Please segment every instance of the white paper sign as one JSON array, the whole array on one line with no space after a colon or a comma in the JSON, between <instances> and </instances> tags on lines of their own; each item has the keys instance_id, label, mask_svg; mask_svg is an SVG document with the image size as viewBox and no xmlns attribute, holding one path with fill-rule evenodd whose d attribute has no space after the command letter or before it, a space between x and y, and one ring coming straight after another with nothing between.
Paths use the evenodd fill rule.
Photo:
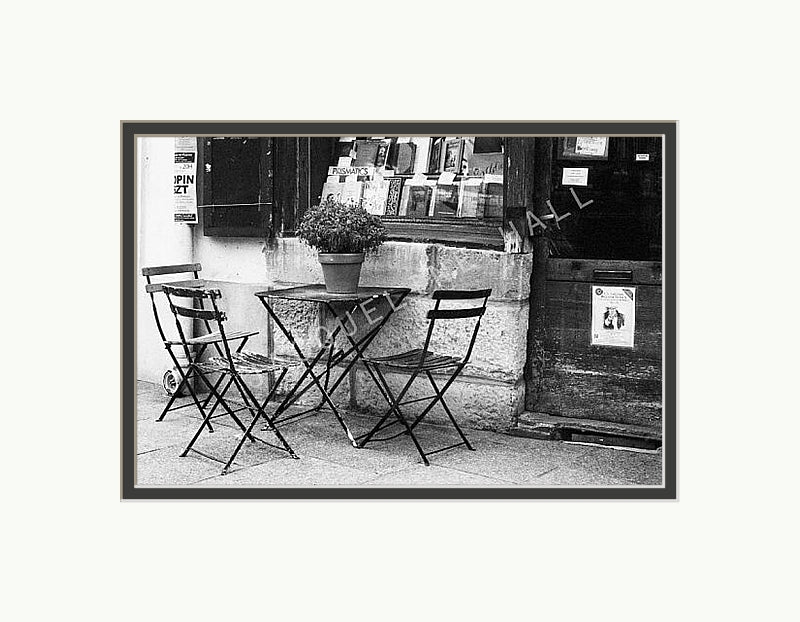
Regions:
<instances>
[{"instance_id":1,"label":"white paper sign","mask_svg":"<svg viewBox=\"0 0 800 622\"><path fill-rule=\"evenodd\" d=\"M636 287L628 287L597 285L590 285L592 302L591 335L591 345L633 348L635 331L635 305Z\"/></svg>"},{"instance_id":2,"label":"white paper sign","mask_svg":"<svg viewBox=\"0 0 800 622\"><path fill-rule=\"evenodd\" d=\"M635 155L635 160L638 161L649 161L650 157L650 153L638 153L636 154Z\"/></svg>"},{"instance_id":3,"label":"white paper sign","mask_svg":"<svg viewBox=\"0 0 800 622\"><path fill-rule=\"evenodd\" d=\"M577 137L576 139L575 154L585 156L602 156L606 155L607 143L607 137Z\"/></svg>"},{"instance_id":4,"label":"white paper sign","mask_svg":"<svg viewBox=\"0 0 800 622\"><path fill-rule=\"evenodd\" d=\"M375 167L371 167L363 166L359 167L347 166L338 166L334 167L332 166L328 168L327 176L342 176L347 175L373 177L375 171Z\"/></svg>"},{"instance_id":5,"label":"white paper sign","mask_svg":"<svg viewBox=\"0 0 800 622\"><path fill-rule=\"evenodd\" d=\"M176 137L174 141L173 197L174 215L174 222L189 224L196 224L198 220L197 209L196 185L197 149L195 137Z\"/></svg>"},{"instance_id":6,"label":"white paper sign","mask_svg":"<svg viewBox=\"0 0 800 622\"><path fill-rule=\"evenodd\" d=\"M562 176L562 185L566 185L587 186L588 182L588 168L564 168Z\"/></svg>"},{"instance_id":7,"label":"white paper sign","mask_svg":"<svg viewBox=\"0 0 800 622\"><path fill-rule=\"evenodd\" d=\"M456 173L452 172L442 172L439 178L439 183L443 185L452 185L455 179Z\"/></svg>"}]
</instances>

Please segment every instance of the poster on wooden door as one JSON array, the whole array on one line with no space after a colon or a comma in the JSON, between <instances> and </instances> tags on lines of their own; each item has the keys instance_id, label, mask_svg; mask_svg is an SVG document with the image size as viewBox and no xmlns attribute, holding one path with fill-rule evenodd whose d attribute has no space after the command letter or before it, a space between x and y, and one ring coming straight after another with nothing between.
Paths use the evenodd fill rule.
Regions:
<instances>
[{"instance_id":1,"label":"poster on wooden door","mask_svg":"<svg viewBox=\"0 0 800 622\"><path fill-rule=\"evenodd\" d=\"M635 308L636 288L600 285L591 285L592 308L591 325L591 345L633 348L635 332Z\"/></svg>"}]
</instances>

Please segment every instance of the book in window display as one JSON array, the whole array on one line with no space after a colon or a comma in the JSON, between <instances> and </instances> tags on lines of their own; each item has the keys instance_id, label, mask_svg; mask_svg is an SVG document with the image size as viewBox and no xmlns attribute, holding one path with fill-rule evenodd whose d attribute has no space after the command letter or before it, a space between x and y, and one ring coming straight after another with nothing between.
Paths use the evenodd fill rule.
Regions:
<instances>
[{"instance_id":1,"label":"book in window display","mask_svg":"<svg viewBox=\"0 0 800 622\"><path fill-rule=\"evenodd\" d=\"M428 161L427 174L438 174L440 171L443 138L434 138L430 150L430 156Z\"/></svg>"},{"instance_id":2,"label":"book in window display","mask_svg":"<svg viewBox=\"0 0 800 622\"><path fill-rule=\"evenodd\" d=\"M361 205L368 213L376 215L384 215L386 212L386 208L390 184L388 180L380 179L372 181L368 181L364 183L362 199Z\"/></svg>"},{"instance_id":3,"label":"book in window display","mask_svg":"<svg viewBox=\"0 0 800 622\"><path fill-rule=\"evenodd\" d=\"M342 203L352 203L359 205L362 197L363 189L363 182L355 181L348 181L344 183L340 197Z\"/></svg>"},{"instance_id":4,"label":"book in window display","mask_svg":"<svg viewBox=\"0 0 800 622\"><path fill-rule=\"evenodd\" d=\"M413 173L425 173L427 169L428 160L431 148L432 139L429 137L412 137L411 140L416 146L416 155Z\"/></svg>"},{"instance_id":5,"label":"book in window display","mask_svg":"<svg viewBox=\"0 0 800 622\"><path fill-rule=\"evenodd\" d=\"M503 212L503 184L491 182L482 184L479 196L478 211L482 213L484 218L502 218Z\"/></svg>"},{"instance_id":6,"label":"book in window display","mask_svg":"<svg viewBox=\"0 0 800 622\"><path fill-rule=\"evenodd\" d=\"M461 173L461 157L463 149L463 141L460 139L451 139L446 142L445 149L443 171L446 172Z\"/></svg>"},{"instance_id":7,"label":"book in window display","mask_svg":"<svg viewBox=\"0 0 800 622\"><path fill-rule=\"evenodd\" d=\"M403 189L401 204L401 215L411 218L422 218L427 217L430 209L433 190L433 186L428 184L422 185L407 184Z\"/></svg>"},{"instance_id":8,"label":"book in window display","mask_svg":"<svg viewBox=\"0 0 800 622\"><path fill-rule=\"evenodd\" d=\"M433 213L433 217L455 217L458 215L459 199L459 184L441 184L436 186Z\"/></svg>"},{"instance_id":9,"label":"book in window display","mask_svg":"<svg viewBox=\"0 0 800 622\"><path fill-rule=\"evenodd\" d=\"M468 175L468 161L472 156L474 151L475 137L462 137L462 150L460 159L459 170L458 172L463 175Z\"/></svg>"},{"instance_id":10,"label":"book in window display","mask_svg":"<svg viewBox=\"0 0 800 622\"><path fill-rule=\"evenodd\" d=\"M393 142L393 139L382 139L377 150L375 164L376 168L383 168L389 165L389 156Z\"/></svg>"},{"instance_id":11,"label":"book in window display","mask_svg":"<svg viewBox=\"0 0 800 622\"><path fill-rule=\"evenodd\" d=\"M404 178L399 177L387 178L389 186L387 194L386 209L385 215L389 216L394 216L398 215Z\"/></svg>"},{"instance_id":12,"label":"book in window display","mask_svg":"<svg viewBox=\"0 0 800 622\"><path fill-rule=\"evenodd\" d=\"M331 182L329 181L324 183L322 190L321 197L323 201L328 198L331 198L337 201L341 201L342 192L344 188L344 184L339 182Z\"/></svg>"},{"instance_id":13,"label":"book in window display","mask_svg":"<svg viewBox=\"0 0 800 622\"><path fill-rule=\"evenodd\" d=\"M411 142L406 142L402 143L398 142L396 145L396 158L395 169L397 174L409 174L413 173L414 166L416 159L416 145Z\"/></svg>"},{"instance_id":14,"label":"book in window display","mask_svg":"<svg viewBox=\"0 0 800 622\"><path fill-rule=\"evenodd\" d=\"M479 201L482 182L482 178L467 178L462 181L459 196L459 210L458 215L463 218L483 218L482 206L479 212Z\"/></svg>"},{"instance_id":15,"label":"book in window display","mask_svg":"<svg viewBox=\"0 0 800 622\"><path fill-rule=\"evenodd\" d=\"M356 152L355 159L353 163L354 166L375 166L379 147L380 147L382 141L376 140L357 140L355 144L356 148Z\"/></svg>"}]
</instances>

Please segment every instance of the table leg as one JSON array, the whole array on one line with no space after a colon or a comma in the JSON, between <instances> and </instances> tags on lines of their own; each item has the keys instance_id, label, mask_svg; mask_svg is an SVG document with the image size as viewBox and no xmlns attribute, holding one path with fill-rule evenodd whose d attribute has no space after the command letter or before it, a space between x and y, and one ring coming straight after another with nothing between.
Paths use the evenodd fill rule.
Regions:
<instances>
[{"instance_id":1,"label":"table leg","mask_svg":"<svg viewBox=\"0 0 800 622\"><path fill-rule=\"evenodd\" d=\"M332 400L328 390L329 382L327 376L324 385L320 380L321 375L317 376L313 370L326 350L328 345L321 348L310 364L294 338L290 330L285 327L265 299L261 299L263 304L276 324L289 341L298 355L305 370L299 379L289 392L281 404L276 410L273 419L273 423L286 408L312 385L317 387L321 394L322 402L317 408L324 403L328 405L353 446L357 446L355 439ZM330 344L335 344L335 339L341 328L341 323L328 338ZM298 395L298 390L307 377L311 377L311 383ZM326 367L326 376L329 375L333 357L329 357Z\"/></svg>"}]
</instances>

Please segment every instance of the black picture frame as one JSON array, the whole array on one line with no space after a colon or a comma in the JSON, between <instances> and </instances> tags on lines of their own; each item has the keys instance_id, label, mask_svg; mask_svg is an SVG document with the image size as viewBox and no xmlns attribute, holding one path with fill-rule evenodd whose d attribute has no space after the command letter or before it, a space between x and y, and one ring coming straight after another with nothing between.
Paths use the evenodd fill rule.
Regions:
<instances>
[{"instance_id":1,"label":"black picture frame","mask_svg":"<svg viewBox=\"0 0 800 622\"><path fill-rule=\"evenodd\" d=\"M509 136L616 134L664 135L664 265L666 274L675 275L677 262L676 221L677 122L486 122L476 123L454 122L268 122L120 121L122 172L121 207L122 337L121 360L122 373L121 442L121 498L128 499L542 499L675 499L677 494L676 353L676 283L674 277L664 280L664 374L663 415L664 478L661 486L632 487L628 486L539 488L198 488L136 487L135 482L136 460L135 446L136 428L136 254L137 241L136 190L136 139L145 136L274 135L278 136L335 135L382 135L483 134Z\"/></svg>"}]
</instances>

